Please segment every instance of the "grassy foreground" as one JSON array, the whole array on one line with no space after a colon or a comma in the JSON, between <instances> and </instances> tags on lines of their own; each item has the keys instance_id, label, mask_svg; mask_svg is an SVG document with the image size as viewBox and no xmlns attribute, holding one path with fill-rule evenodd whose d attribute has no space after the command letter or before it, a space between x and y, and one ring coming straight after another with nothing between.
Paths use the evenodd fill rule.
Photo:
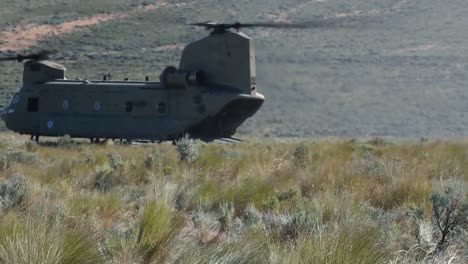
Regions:
<instances>
[{"instance_id":1,"label":"grassy foreground","mask_svg":"<svg viewBox=\"0 0 468 264\"><path fill-rule=\"evenodd\" d=\"M363 142L351 140L333 141L322 140L299 143L283 143L271 141L230 145L200 143L186 140L175 146L169 144L127 145L91 145L72 141L66 138L44 144L21 141L10 134L0 136L0 263L428 263L466 263L468 259L467 200L468 164L468 143L429 142L408 144L392 144L379 139Z\"/></svg>"}]
</instances>

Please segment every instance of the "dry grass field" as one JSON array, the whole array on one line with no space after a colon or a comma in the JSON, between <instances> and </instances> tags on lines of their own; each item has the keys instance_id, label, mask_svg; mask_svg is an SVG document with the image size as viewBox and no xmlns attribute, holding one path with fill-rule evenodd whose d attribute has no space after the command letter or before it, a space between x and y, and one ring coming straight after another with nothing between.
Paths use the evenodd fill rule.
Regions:
<instances>
[{"instance_id":1,"label":"dry grass field","mask_svg":"<svg viewBox=\"0 0 468 264\"><path fill-rule=\"evenodd\" d=\"M92 145L64 137L37 144L5 132L0 138L0 263L466 263L468 259L468 203L467 199L468 167L468 143L436 141L405 143L394 143L378 138L370 140L308 140L301 142L265 141L236 144L205 144L185 139L174 146L169 144L123 145L112 144Z\"/></svg>"}]
</instances>

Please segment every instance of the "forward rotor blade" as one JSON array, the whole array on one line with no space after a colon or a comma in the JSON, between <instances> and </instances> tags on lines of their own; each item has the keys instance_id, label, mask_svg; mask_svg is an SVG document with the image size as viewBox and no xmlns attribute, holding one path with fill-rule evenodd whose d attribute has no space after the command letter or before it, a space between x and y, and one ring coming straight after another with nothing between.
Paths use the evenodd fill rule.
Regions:
<instances>
[{"instance_id":1,"label":"forward rotor blade","mask_svg":"<svg viewBox=\"0 0 468 264\"><path fill-rule=\"evenodd\" d=\"M204 27L214 25L212 26L217 25L216 23L212 22L200 22L198 23L190 23L186 25L196 26L200 26Z\"/></svg>"},{"instance_id":2,"label":"forward rotor blade","mask_svg":"<svg viewBox=\"0 0 468 264\"><path fill-rule=\"evenodd\" d=\"M8 57L0 58L0 61L4 61L17 60L17 56L13 57Z\"/></svg>"},{"instance_id":3,"label":"forward rotor blade","mask_svg":"<svg viewBox=\"0 0 468 264\"><path fill-rule=\"evenodd\" d=\"M17 54L16 56L12 57L10 57L0 58L0 61L4 61L17 60L18 62L22 62L24 60L44 60L48 59L51 52L46 50L41 50L43 51L39 51L39 52L26 55Z\"/></svg>"}]
</instances>

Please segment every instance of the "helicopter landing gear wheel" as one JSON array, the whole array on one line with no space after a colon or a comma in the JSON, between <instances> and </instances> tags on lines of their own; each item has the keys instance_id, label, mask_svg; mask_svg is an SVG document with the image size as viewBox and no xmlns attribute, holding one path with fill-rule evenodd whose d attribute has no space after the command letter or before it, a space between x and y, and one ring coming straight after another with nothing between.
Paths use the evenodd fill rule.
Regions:
<instances>
[{"instance_id":1,"label":"helicopter landing gear wheel","mask_svg":"<svg viewBox=\"0 0 468 264\"><path fill-rule=\"evenodd\" d=\"M35 142L38 143L39 141L39 135L31 135L30 140Z\"/></svg>"},{"instance_id":2,"label":"helicopter landing gear wheel","mask_svg":"<svg viewBox=\"0 0 468 264\"><path fill-rule=\"evenodd\" d=\"M93 144L97 144L101 143L100 138L90 138L90 143Z\"/></svg>"},{"instance_id":3,"label":"helicopter landing gear wheel","mask_svg":"<svg viewBox=\"0 0 468 264\"><path fill-rule=\"evenodd\" d=\"M122 145L128 145L132 144L132 140L130 139L117 139L119 140L114 140L114 142L116 142Z\"/></svg>"}]
</instances>

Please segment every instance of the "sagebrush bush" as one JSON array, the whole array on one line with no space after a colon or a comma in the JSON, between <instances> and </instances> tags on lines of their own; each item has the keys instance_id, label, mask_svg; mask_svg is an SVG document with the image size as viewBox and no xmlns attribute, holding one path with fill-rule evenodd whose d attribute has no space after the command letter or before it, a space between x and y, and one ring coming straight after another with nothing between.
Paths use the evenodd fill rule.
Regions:
<instances>
[{"instance_id":1,"label":"sagebrush bush","mask_svg":"<svg viewBox=\"0 0 468 264\"><path fill-rule=\"evenodd\" d=\"M15 176L0 182L0 214L7 210L16 206L22 203L26 198L28 194L28 190L26 182L26 178L23 176Z\"/></svg>"},{"instance_id":2,"label":"sagebrush bush","mask_svg":"<svg viewBox=\"0 0 468 264\"><path fill-rule=\"evenodd\" d=\"M251 204L249 204L244 210L243 217L244 223L248 226L254 225L258 225L262 220L263 217L261 212L255 208L255 206Z\"/></svg>"},{"instance_id":3,"label":"sagebrush bush","mask_svg":"<svg viewBox=\"0 0 468 264\"><path fill-rule=\"evenodd\" d=\"M70 135L67 134L63 136L58 138L57 141L57 146L62 149L69 149L75 146L75 142L73 140L70 136Z\"/></svg>"},{"instance_id":4,"label":"sagebrush bush","mask_svg":"<svg viewBox=\"0 0 468 264\"><path fill-rule=\"evenodd\" d=\"M95 175L94 188L101 192L107 192L113 187L122 182L122 180L116 172L108 165L106 164L102 166L98 166L96 169Z\"/></svg>"},{"instance_id":5,"label":"sagebrush bush","mask_svg":"<svg viewBox=\"0 0 468 264\"><path fill-rule=\"evenodd\" d=\"M197 143L186 134L185 136L176 141L176 149L179 154L180 159L187 162L191 163L195 161L198 157L199 156L199 152Z\"/></svg>"},{"instance_id":6,"label":"sagebrush bush","mask_svg":"<svg viewBox=\"0 0 468 264\"><path fill-rule=\"evenodd\" d=\"M16 163L23 164L33 164L38 162L38 160L35 154L33 153L26 152L20 149L10 149L10 150L0 153L0 169L6 169L10 167L12 165Z\"/></svg>"},{"instance_id":7,"label":"sagebrush bush","mask_svg":"<svg viewBox=\"0 0 468 264\"><path fill-rule=\"evenodd\" d=\"M444 250L450 242L456 229L460 228L464 229L468 228L468 201L466 198L465 187L464 183L453 179L451 179L444 182L434 190L431 196L433 216L432 218L438 232L439 241L437 243L437 250L440 251Z\"/></svg>"},{"instance_id":8,"label":"sagebrush bush","mask_svg":"<svg viewBox=\"0 0 468 264\"><path fill-rule=\"evenodd\" d=\"M31 140L24 142L24 147L26 151L31 152L35 152L38 148L38 144L35 142Z\"/></svg>"},{"instance_id":9,"label":"sagebrush bush","mask_svg":"<svg viewBox=\"0 0 468 264\"><path fill-rule=\"evenodd\" d=\"M108 165L109 165L111 169L116 170L120 169L124 164L124 163L122 160L122 159L121 155L115 152L110 152L107 154L108 160Z\"/></svg>"},{"instance_id":10,"label":"sagebrush bush","mask_svg":"<svg viewBox=\"0 0 468 264\"><path fill-rule=\"evenodd\" d=\"M373 177L379 178L383 178L388 174L386 173L387 169L386 166L383 160L368 152L364 157L362 164L363 173L366 175Z\"/></svg>"}]
</instances>

